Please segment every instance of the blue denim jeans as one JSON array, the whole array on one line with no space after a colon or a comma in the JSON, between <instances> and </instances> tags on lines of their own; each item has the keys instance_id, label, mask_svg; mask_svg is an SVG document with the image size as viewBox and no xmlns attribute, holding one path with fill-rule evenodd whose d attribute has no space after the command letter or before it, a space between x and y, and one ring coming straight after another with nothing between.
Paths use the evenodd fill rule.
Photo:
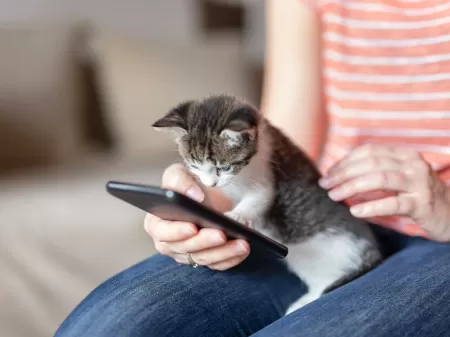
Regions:
<instances>
[{"instance_id":1,"label":"blue denim jeans","mask_svg":"<svg viewBox=\"0 0 450 337\"><path fill-rule=\"evenodd\" d=\"M150 258L124 271L108 280L93 291L67 318L56 333L56 337L166 337L214 337L218 336L291 337L295 336L328 337L368 336L373 337L420 336L429 337L450 336L450 245L436 243L418 238L411 238L379 228L376 233L388 257L381 265L363 276L327 294L316 301L287 316L283 316L287 307L305 292L305 287L299 279L288 271L282 262L262 261L255 258L249 258L239 266L226 272L217 272L204 268L194 268L177 264L169 258L158 255Z\"/></svg>"}]
</instances>

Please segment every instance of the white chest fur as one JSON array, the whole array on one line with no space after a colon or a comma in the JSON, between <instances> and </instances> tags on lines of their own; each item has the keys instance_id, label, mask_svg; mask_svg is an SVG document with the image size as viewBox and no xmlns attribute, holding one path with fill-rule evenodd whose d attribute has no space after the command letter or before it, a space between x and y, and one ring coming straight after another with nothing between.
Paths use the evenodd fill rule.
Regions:
<instances>
[{"instance_id":1,"label":"white chest fur","mask_svg":"<svg viewBox=\"0 0 450 337\"><path fill-rule=\"evenodd\" d=\"M273 201L273 181L272 172L269 159L270 157L270 141L261 136L258 146L258 151L247 166L242 169L233 179L230 183L221 188L224 193L233 201L234 207L227 215L239 221L251 223L255 227L258 222L262 221L262 216L271 205Z\"/></svg>"}]
</instances>

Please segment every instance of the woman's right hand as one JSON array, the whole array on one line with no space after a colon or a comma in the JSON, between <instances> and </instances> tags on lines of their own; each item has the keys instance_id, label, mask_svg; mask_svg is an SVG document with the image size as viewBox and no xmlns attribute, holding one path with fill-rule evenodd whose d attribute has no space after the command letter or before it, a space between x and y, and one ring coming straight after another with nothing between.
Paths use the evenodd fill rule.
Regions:
<instances>
[{"instance_id":1,"label":"woman's right hand","mask_svg":"<svg viewBox=\"0 0 450 337\"><path fill-rule=\"evenodd\" d=\"M153 239L156 249L163 255L170 256L177 262L183 264L189 264L187 253L191 253L192 260L198 264L216 270L227 270L239 264L249 255L250 249L249 244L244 240L233 240L227 241L225 234L220 230L209 228L198 229L194 224L178 221L169 221L163 220L151 214L146 214L144 226L146 231ZM229 210L232 202L217 190L212 188L208 189L202 189L184 167L178 163L168 167L163 174L162 187L170 189L186 195L197 201L201 202L219 212L223 213Z\"/></svg>"}]
</instances>

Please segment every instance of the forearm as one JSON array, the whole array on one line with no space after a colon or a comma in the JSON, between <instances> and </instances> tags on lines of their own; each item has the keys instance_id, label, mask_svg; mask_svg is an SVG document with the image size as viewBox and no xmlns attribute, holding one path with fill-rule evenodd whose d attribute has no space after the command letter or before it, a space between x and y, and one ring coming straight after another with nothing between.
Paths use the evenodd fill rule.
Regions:
<instances>
[{"instance_id":1,"label":"forearm","mask_svg":"<svg viewBox=\"0 0 450 337\"><path fill-rule=\"evenodd\" d=\"M300 92L290 92L286 89L285 93L279 93L280 90L269 89L266 85L264 93L263 102L261 106L261 110L268 120L275 126L281 129L292 141L309 155L315 162L319 159L324 143L326 131L327 121L320 107L316 103L303 100ZM299 89L299 84L294 87Z\"/></svg>"},{"instance_id":2,"label":"forearm","mask_svg":"<svg viewBox=\"0 0 450 337\"><path fill-rule=\"evenodd\" d=\"M283 1L271 0L267 2L266 60L265 65L263 95L261 105L262 111L270 122L281 129L299 146L315 159L318 159L323 143L326 120L321 103L319 52L319 27L317 18L311 10L294 1Z\"/></svg>"}]
</instances>

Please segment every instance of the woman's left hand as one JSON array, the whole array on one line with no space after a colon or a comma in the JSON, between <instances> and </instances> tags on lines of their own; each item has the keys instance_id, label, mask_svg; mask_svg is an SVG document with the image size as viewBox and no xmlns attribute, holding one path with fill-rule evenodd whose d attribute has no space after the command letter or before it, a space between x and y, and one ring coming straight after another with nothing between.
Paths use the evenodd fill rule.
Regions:
<instances>
[{"instance_id":1,"label":"woman's left hand","mask_svg":"<svg viewBox=\"0 0 450 337\"><path fill-rule=\"evenodd\" d=\"M381 145L364 145L355 149L331 168L326 175L319 182L321 186L329 191L330 198L336 201L341 201L355 197L359 194L376 191L383 191L394 192L393 196L384 197L377 200L366 202L352 206L350 210L355 217L364 218L383 216L405 216L409 217L422 227L432 240L441 241L450 241L450 190L418 152L408 149L393 148Z\"/></svg>"}]
</instances>

